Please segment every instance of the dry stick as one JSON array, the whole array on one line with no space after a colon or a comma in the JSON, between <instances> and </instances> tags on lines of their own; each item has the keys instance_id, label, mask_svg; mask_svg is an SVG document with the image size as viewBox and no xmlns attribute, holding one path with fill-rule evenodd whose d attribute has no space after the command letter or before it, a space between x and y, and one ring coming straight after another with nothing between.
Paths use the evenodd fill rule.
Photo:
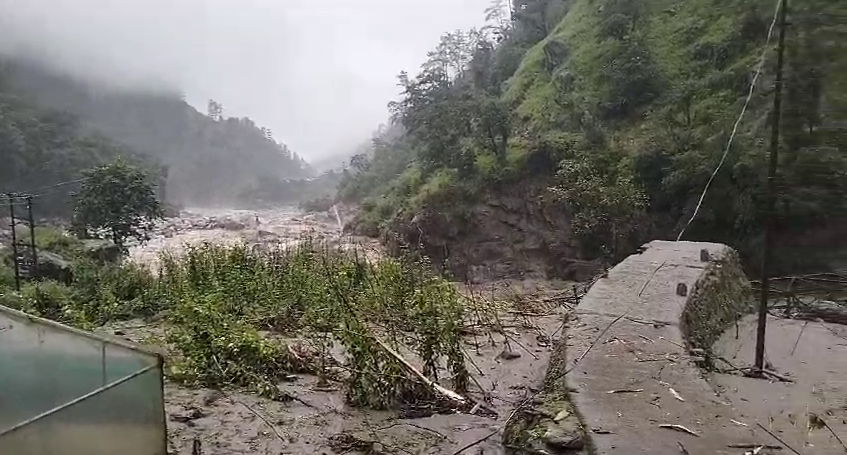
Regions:
<instances>
[{"instance_id":1,"label":"dry stick","mask_svg":"<svg viewBox=\"0 0 847 455\"><path fill-rule=\"evenodd\" d=\"M757 426L759 427L768 434L779 442L784 446L793 452L797 455L803 455L795 449L789 445L775 434L773 433L762 425L761 423L757 422Z\"/></svg>"},{"instance_id":2,"label":"dry stick","mask_svg":"<svg viewBox=\"0 0 847 455\"><path fill-rule=\"evenodd\" d=\"M476 445L480 444L495 435L500 431L502 427L497 429L483 437L475 441L464 446L455 452L451 455L458 455L466 450L471 448Z\"/></svg>"},{"instance_id":3,"label":"dry stick","mask_svg":"<svg viewBox=\"0 0 847 455\"><path fill-rule=\"evenodd\" d=\"M235 399L231 396L224 390L219 390L222 395L231 402L242 405L263 421L266 425L270 427L277 437L281 442L285 443L285 440L280 434L274 425L272 424L263 416L254 409L245 403ZM216 365L222 374L225 372L215 356L212 357Z\"/></svg>"},{"instance_id":4,"label":"dry stick","mask_svg":"<svg viewBox=\"0 0 847 455\"><path fill-rule=\"evenodd\" d=\"M512 341L520 347L530 355L536 360L540 359L537 355L532 352L524 345L515 339L506 334L506 330L501 330L501 334L505 337L504 338L508 339ZM510 350L511 352L511 347Z\"/></svg>"},{"instance_id":5,"label":"dry stick","mask_svg":"<svg viewBox=\"0 0 847 455\"><path fill-rule=\"evenodd\" d=\"M375 429L377 431L383 431L394 427L403 425L412 427L432 433L438 436L443 439L449 439L448 437L441 433L435 430L419 425L409 422L401 422L399 423L393 423L384 427L380 427Z\"/></svg>"},{"instance_id":6,"label":"dry stick","mask_svg":"<svg viewBox=\"0 0 847 455\"><path fill-rule=\"evenodd\" d=\"M481 318L479 314L479 310L476 303L476 299L472 285L468 282L470 281L466 279L468 290L470 294L470 298L472 303L472 307L478 323L481 325ZM476 331L474 329L473 334L474 345L477 355L480 355L479 344Z\"/></svg>"},{"instance_id":7,"label":"dry stick","mask_svg":"<svg viewBox=\"0 0 847 455\"><path fill-rule=\"evenodd\" d=\"M245 403L241 401L235 399L223 392L226 398L232 402L241 405L250 411L264 422L274 433L279 440L284 443L286 442L282 435L278 431L274 425L266 418L254 409Z\"/></svg>"},{"instance_id":8,"label":"dry stick","mask_svg":"<svg viewBox=\"0 0 847 455\"><path fill-rule=\"evenodd\" d=\"M627 312L622 314L617 317L607 325L604 329L595 339L583 353L576 359L571 367L565 370L564 375L572 371L576 366L590 351L599 341L607 332L613 325L625 317L629 312L628 310Z\"/></svg>"},{"instance_id":9,"label":"dry stick","mask_svg":"<svg viewBox=\"0 0 847 455\"><path fill-rule=\"evenodd\" d=\"M503 424L499 428L483 437L461 448L451 455L458 455L467 450L485 441L500 432L517 413L521 409L542 392L539 390L528 397L513 410ZM616 323L628 314L628 312L620 315L608 324L608 325L577 360L572 367L567 369L560 374L557 375L551 380L556 381L565 376L574 369L577 363L585 357L588 353L599 341L608 330ZM564 327L564 322L562 327Z\"/></svg>"},{"instance_id":10,"label":"dry stick","mask_svg":"<svg viewBox=\"0 0 847 455\"><path fill-rule=\"evenodd\" d=\"M770 370L762 369L760 372L768 376L770 376L782 382L791 383L795 382L793 380L785 376L779 374ZM752 367L749 367L745 369L750 373L758 372L759 370Z\"/></svg>"},{"instance_id":11,"label":"dry stick","mask_svg":"<svg viewBox=\"0 0 847 455\"><path fill-rule=\"evenodd\" d=\"M847 451L847 445L845 445L844 441L840 438L828 424L825 420L821 419L824 425L841 445L845 450L846 453Z\"/></svg>"},{"instance_id":12,"label":"dry stick","mask_svg":"<svg viewBox=\"0 0 847 455\"><path fill-rule=\"evenodd\" d=\"M469 354L466 349L463 348L462 350L465 358L477 371L481 376L484 376L485 374Z\"/></svg>"},{"instance_id":13,"label":"dry stick","mask_svg":"<svg viewBox=\"0 0 847 455\"><path fill-rule=\"evenodd\" d=\"M517 412L537 397L541 392L541 390L535 392L522 401L517 407L515 407L507 418L496 430L477 440L464 446L455 452L450 455L458 455L467 450L485 441L498 433L513 419ZM564 376L568 372L564 372L554 377L554 381Z\"/></svg>"},{"instance_id":14,"label":"dry stick","mask_svg":"<svg viewBox=\"0 0 847 455\"><path fill-rule=\"evenodd\" d=\"M665 266L667 261L665 260L657 267L655 269L647 279L638 293L638 297L641 297L642 294L652 279L661 268Z\"/></svg>"},{"instance_id":15,"label":"dry stick","mask_svg":"<svg viewBox=\"0 0 847 455\"><path fill-rule=\"evenodd\" d=\"M809 321L806 321L801 329L791 351L791 355L793 356L795 352L801 338L801 337L807 326Z\"/></svg>"},{"instance_id":16,"label":"dry stick","mask_svg":"<svg viewBox=\"0 0 847 455\"><path fill-rule=\"evenodd\" d=\"M376 431L370 424L366 418L362 423L370 434L375 440L373 441L364 441L372 444L371 449L369 452L373 452L373 444L379 443L387 448L389 448L401 451L410 455L416 455L411 452L401 447L385 444L382 441L376 433Z\"/></svg>"}]
</instances>

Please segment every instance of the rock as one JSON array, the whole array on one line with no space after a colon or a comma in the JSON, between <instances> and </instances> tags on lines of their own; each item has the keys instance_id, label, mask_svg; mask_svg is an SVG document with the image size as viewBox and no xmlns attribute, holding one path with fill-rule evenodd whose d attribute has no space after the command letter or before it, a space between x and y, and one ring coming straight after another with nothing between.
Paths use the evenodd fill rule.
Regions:
<instances>
[{"instance_id":1,"label":"rock","mask_svg":"<svg viewBox=\"0 0 847 455\"><path fill-rule=\"evenodd\" d=\"M193 407L185 408L185 412L179 413L172 413L170 416L170 420L175 422L186 423L190 421L205 417L207 414L198 408Z\"/></svg>"},{"instance_id":2,"label":"rock","mask_svg":"<svg viewBox=\"0 0 847 455\"><path fill-rule=\"evenodd\" d=\"M73 275L70 263L61 256L51 252L39 250L37 259L38 261L36 275L42 278L46 278L61 282L69 285L73 279Z\"/></svg>"},{"instance_id":3,"label":"rock","mask_svg":"<svg viewBox=\"0 0 847 455\"><path fill-rule=\"evenodd\" d=\"M217 401L224 397L223 391L215 390L210 390L204 394L203 401L204 405L209 406L213 404Z\"/></svg>"},{"instance_id":4,"label":"rock","mask_svg":"<svg viewBox=\"0 0 847 455\"><path fill-rule=\"evenodd\" d=\"M238 231L246 229L246 225L238 221L230 219L219 220L216 224L215 222L215 227L231 231Z\"/></svg>"},{"instance_id":5,"label":"rock","mask_svg":"<svg viewBox=\"0 0 847 455\"><path fill-rule=\"evenodd\" d=\"M571 413L569 409L562 409L564 410L559 411L554 418L554 422L558 422L563 420L571 415Z\"/></svg>"},{"instance_id":6,"label":"rock","mask_svg":"<svg viewBox=\"0 0 847 455\"><path fill-rule=\"evenodd\" d=\"M102 262L118 262L123 256L123 252L120 247L111 241L107 240L83 240L83 249L85 254L92 259Z\"/></svg>"},{"instance_id":7,"label":"rock","mask_svg":"<svg viewBox=\"0 0 847 455\"><path fill-rule=\"evenodd\" d=\"M542 438L546 446L558 453L572 451L577 451L583 449L585 445L585 438L584 434L579 428L572 425L567 425L567 420L553 427L549 428Z\"/></svg>"},{"instance_id":8,"label":"rock","mask_svg":"<svg viewBox=\"0 0 847 455\"><path fill-rule=\"evenodd\" d=\"M505 360L513 360L521 357L521 354L519 352L513 351L507 348L506 348L497 356Z\"/></svg>"}]
</instances>

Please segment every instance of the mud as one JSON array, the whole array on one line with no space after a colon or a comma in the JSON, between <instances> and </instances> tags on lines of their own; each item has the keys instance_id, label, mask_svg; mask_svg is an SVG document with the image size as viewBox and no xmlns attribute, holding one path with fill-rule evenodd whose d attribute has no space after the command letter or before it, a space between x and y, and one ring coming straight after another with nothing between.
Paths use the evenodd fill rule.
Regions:
<instances>
[{"instance_id":1,"label":"mud","mask_svg":"<svg viewBox=\"0 0 847 455\"><path fill-rule=\"evenodd\" d=\"M736 425L748 425L756 430L763 443L780 445L778 441L759 429L756 423L760 423L801 453L828 454L843 454L847 450L835 435L847 443L847 336L847 326L822 322L804 321L771 317L768 321L766 341L766 366L794 382L750 378L737 374L714 374L710 379L722 398L740 413ZM756 317L751 315L740 321L738 327L728 329L715 346L715 352L737 367L752 366L756 336ZM830 428L822 427L816 418L821 419Z\"/></svg>"},{"instance_id":2,"label":"mud","mask_svg":"<svg viewBox=\"0 0 847 455\"><path fill-rule=\"evenodd\" d=\"M505 279L561 279L583 281L591 278L602 268L602 264L582 258L581 249L572 231L569 215L542 182L511 188L510 192L497 192L483 196L477 201L464 207L459 202L449 211L424 208L410 218L393 220L384 234L383 240L390 252L410 251L422 254L431 259L434 264L461 281L471 280L481 282Z\"/></svg>"},{"instance_id":3,"label":"mud","mask_svg":"<svg viewBox=\"0 0 847 455\"><path fill-rule=\"evenodd\" d=\"M500 454L502 429L512 410L540 387L554 343L560 336L565 309L561 304L561 289L572 289L567 283L551 283L542 281L504 282L472 288L460 286L462 292L474 298L497 301L499 309L499 330L479 329L465 337L468 367L474 377L468 396L492 409L497 415L444 414L412 415L398 411L370 411L348 407L345 402L343 384L335 383L328 388L317 386L318 378L299 374L279 384L280 390L297 399L283 403L236 391L194 390L167 383L165 389L169 453L190 454L197 443L205 454L328 454L332 453L415 454ZM372 243L342 237L338 228L343 217L304 215L292 211L279 211L203 213L187 214L162 226L157 237L143 247L134 248L131 253L133 260L154 265L159 251L179 252L185 245L204 241L223 242L253 241L283 245L295 242L302 233L311 232L341 245L364 247L375 257L380 253ZM160 322L129 321L120 325L102 329L136 342L155 345L164 333ZM204 221L211 217L226 217L244 225L236 229L221 228Z\"/></svg>"}]
</instances>

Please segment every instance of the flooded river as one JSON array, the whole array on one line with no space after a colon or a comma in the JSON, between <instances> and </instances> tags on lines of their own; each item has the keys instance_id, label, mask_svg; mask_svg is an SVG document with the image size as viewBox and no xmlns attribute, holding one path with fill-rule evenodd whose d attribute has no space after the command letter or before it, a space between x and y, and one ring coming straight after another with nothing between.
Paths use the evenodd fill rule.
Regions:
<instances>
[{"instance_id":1,"label":"flooded river","mask_svg":"<svg viewBox=\"0 0 847 455\"><path fill-rule=\"evenodd\" d=\"M366 246L365 250L374 252L375 242L364 239L345 236L342 233L344 219L341 211L335 208L329 213L317 214L313 213L305 214L294 207L263 210L218 209L190 208L182 211L178 217L169 218L158 224L149 242L130 248L130 258L134 261L156 268L159 253L166 252L178 254L188 246L197 245L207 242L219 244L244 244L263 249L284 248L297 243L306 237L322 240L342 247L355 245Z\"/></svg>"}]
</instances>

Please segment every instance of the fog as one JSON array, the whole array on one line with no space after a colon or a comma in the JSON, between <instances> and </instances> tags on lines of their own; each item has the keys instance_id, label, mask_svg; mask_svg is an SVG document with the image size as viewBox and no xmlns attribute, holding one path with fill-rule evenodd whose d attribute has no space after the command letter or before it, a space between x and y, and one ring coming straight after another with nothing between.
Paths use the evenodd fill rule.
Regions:
<instances>
[{"instance_id":1,"label":"fog","mask_svg":"<svg viewBox=\"0 0 847 455\"><path fill-rule=\"evenodd\" d=\"M443 32L482 25L488 0L0 0L0 53L25 55L38 58L77 76L104 81L114 86L175 90L184 94L187 101L203 112L210 97L223 104L226 116L249 116L258 124L272 129L274 136L310 161L351 150L387 118L386 104L397 97L396 76L403 69L414 73Z\"/></svg>"}]
</instances>

